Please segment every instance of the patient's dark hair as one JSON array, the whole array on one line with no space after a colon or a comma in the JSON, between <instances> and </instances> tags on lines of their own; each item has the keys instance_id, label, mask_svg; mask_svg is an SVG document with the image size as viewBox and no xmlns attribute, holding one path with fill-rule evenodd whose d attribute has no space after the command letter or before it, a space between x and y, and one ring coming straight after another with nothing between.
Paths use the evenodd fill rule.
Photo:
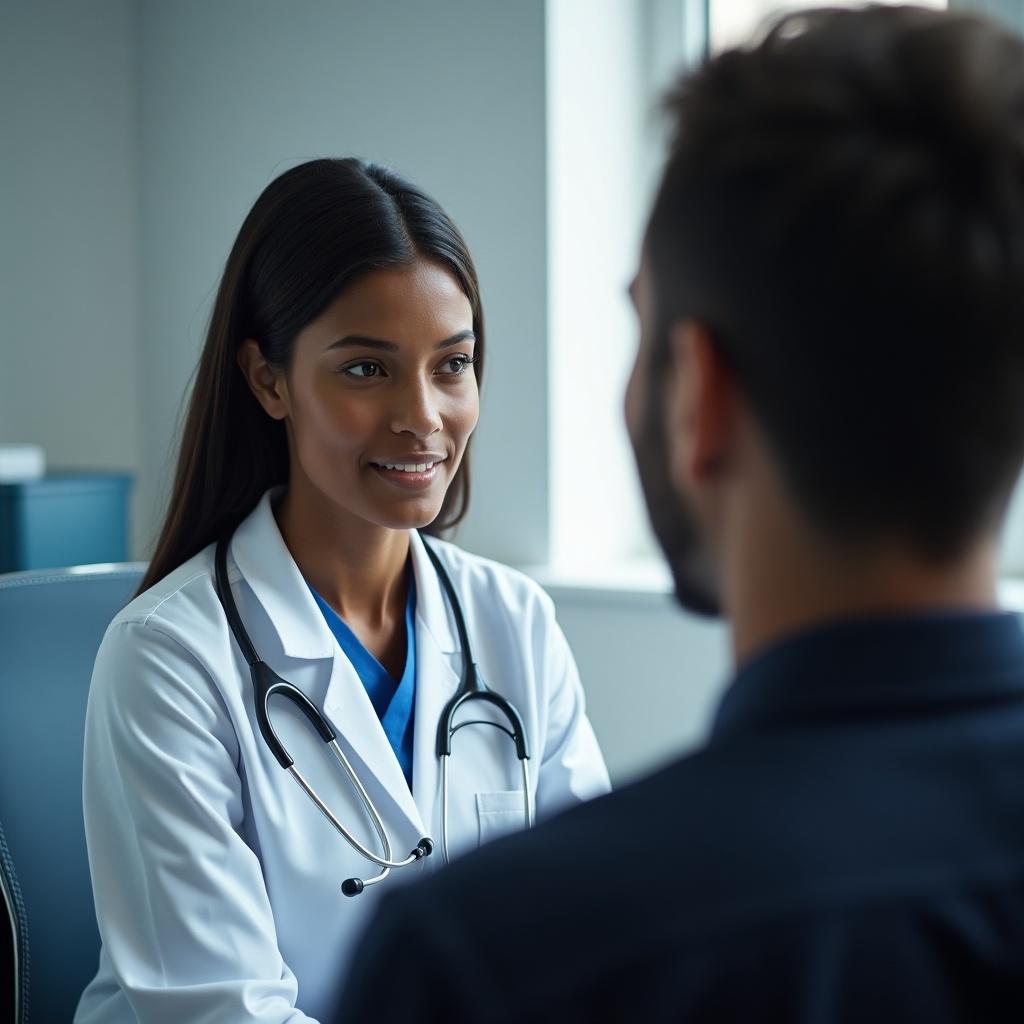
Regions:
<instances>
[{"instance_id":1,"label":"patient's dark hair","mask_svg":"<svg viewBox=\"0 0 1024 1024\"><path fill-rule=\"evenodd\" d=\"M826 10L790 15L774 22L758 44L722 53L681 82L668 99L675 135L645 243L662 341L653 365L664 368L667 326L689 316L708 325L765 432L790 487L815 525L835 538L858 541L887 537L912 544L920 556L938 561L954 557L978 536L999 526L1024 454L1024 44L1010 33L979 17L924 9L875 7L859 10Z\"/></svg>"},{"instance_id":2,"label":"patient's dark hair","mask_svg":"<svg viewBox=\"0 0 1024 1024\"><path fill-rule=\"evenodd\" d=\"M236 361L239 347L246 338L254 338L270 365L289 367L296 336L359 276L377 269L408 265L420 258L434 261L452 273L470 301L476 344L473 372L483 380L484 327L477 275L469 250L458 229L435 200L391 170L355 159L321 159L305 163L282 174L264 190L243 223L224 270L195 377L183 432L169 508L140 591L147 589L208 544L236 527L268 488L288 480L289 457L284 423L268 417L253 395ZM469 496L468 449L437 519L426 532L437 532L456 524L465 514Z\"/></svg>"}]
</instances>

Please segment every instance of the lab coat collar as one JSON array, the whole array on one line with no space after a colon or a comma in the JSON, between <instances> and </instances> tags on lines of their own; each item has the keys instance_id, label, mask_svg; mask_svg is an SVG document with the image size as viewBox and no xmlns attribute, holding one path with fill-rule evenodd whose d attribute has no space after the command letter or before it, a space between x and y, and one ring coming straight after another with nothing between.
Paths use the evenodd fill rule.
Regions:
<instances>
[{"instance_id":1,"label":"lab coat collar","mask_svg":"<svg viewBox=\"0 0 1024 1024\"><path fill-rule=\"evenodd\" d=\"M412 531L410 549L416 583L417 601L417 616L422 626L429 631L439 651L445 654L453 654L458 650L454 614L446 598L439 578L426 550L426 543L417 531Z\"/></svg>"},{"instance_id":2,"label":"lab coat collar","mask_svg":"<svg viewBox=\"0 0 1024 1024\"><path fill-rule=\"evenodd\" d=\"M273 513L272 499L280 493L280 488L267 491L253 512L238 526L231 544L231 555L239 571L265 612L285 654L291 658L316 659L333 657L336 645L334 638L305 581L283 540Z\"/></svg>"},{"instance_id":3,"label":"lab coat collar","mask_svg":"<svg viewBox=\"0 0 1024 1024\"><path fill-rule=\"evenodd\" d=\"M231 545L231 554L239 571L268 615L285 654L290 657L312 659L332 657L335 649L334 639L307 585L283 540L273 513L272 500L281 493L279 488L267 492L256 507L237 529ZM429 632L440 653L451 654L458 650L454 617L445 597L440 581L425 549L425 542L415 530L410 534L410 550L417 590L417 621Z\"/></svg>"}]
</instances>

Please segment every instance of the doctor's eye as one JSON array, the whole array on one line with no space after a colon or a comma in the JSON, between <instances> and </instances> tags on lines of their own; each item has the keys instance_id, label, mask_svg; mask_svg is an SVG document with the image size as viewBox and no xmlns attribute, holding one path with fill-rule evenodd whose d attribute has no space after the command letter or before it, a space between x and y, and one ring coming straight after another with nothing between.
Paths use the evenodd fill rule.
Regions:
<instances>
[{"instance_id":1,"label":"doctor's eye","mask_svg":"<svg viewBox=\"0 0 1024 1024\"><path fill-rule=\"evenodd\" d=\"M455 377L464 375L467 369L474 364L475 358L463 354L459 354L446 359L440 366L438 371L442 376Z\"/></svg>"},{"instance_id":2,"label":"doctor's eye","mask_svg":"<svg viewBox=\"0 0 1024 1024\"><path fill-rule=\"evenodd\" d=\"M365 360L356 363L350 364L342 368L341 372L346 375L362 379L370 379L384 376L384 370L380 363L370 360Z\"/></svg>"}]
</instances>

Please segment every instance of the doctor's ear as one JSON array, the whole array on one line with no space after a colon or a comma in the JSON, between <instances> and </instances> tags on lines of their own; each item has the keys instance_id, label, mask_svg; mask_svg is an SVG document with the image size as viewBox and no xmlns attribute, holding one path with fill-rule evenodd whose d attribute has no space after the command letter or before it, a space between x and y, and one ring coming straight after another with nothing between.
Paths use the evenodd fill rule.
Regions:
<instances>
[{"instance_id":1,"label":"doctor's ear","mask_svg":"<svg viewBox=\"0 0 1024 1024\"><path fill-rule=\"evenodd\" d=\"M666 383L665 428L668 441L671 477L677 487L687 489L695 483L708 482L724 464L734 443L738 408L735 376L723 357L710 328L700 321L687 320L674 323L669 335L670 360Z\"/></svg>"},{"instance_id":2,"label":"doctor's ear","mask_svg":"<svg viewBox=\"0 0 1024 1024\"><path fill-rule=\"evenodd\" d=\"M269 416L276 420L284 420L289 410L287 386L285 374L268 363L255 340L250 338L242 342L237 354L237 362L254 396Z\"/></svg>"}]
</instances>

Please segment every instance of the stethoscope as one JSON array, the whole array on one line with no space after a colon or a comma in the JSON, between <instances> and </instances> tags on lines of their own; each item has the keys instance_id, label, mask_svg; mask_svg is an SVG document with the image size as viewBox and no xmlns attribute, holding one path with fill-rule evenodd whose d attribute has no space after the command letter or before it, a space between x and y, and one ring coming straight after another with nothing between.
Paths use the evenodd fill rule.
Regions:
<instances>
[{"instance_id":1,"label":"stethoscope","mask_svg":"<svg viewBox=\"0 0 1024 1024\"><path fill-rule=\"evenodd\" d=\"M215 570L218 595L234 637L249 667L254 691L255 713L262 737L277 760L331 824L356 851L381 869L377 875L368 879L348 878L340 886L346 896L357 896L367 886L383 881L393 869L405 867L431 855L434 842L425 836L405 859L395 860L381 816L336 739L336 733L317 708L300 689L277 675L259 656L241 620L228 580L226 558L231 536L220 539L215 550ZM424 547L437 573L454 616L463 660L462 677L457 691L442 710L437 731L437 755L442 763L441 844L445 863L449 863L448 838L448 772L454 734L468 725L488 725L497 728L512 738L521 767L526 827L532 826L534 814L530 782L528 741L520 714L510 702L486 686L475 664L462 610L451 579L435 551L424 541ZM382 858L364 846L336 817L297 768L270 722L268 703L271 696L279 695L292 700L336 757L371 820L384 852ZM490 703L507 719L509 726L485 718L453 723L458 709L476 700Z\"/></svg>"}]
</instances>

